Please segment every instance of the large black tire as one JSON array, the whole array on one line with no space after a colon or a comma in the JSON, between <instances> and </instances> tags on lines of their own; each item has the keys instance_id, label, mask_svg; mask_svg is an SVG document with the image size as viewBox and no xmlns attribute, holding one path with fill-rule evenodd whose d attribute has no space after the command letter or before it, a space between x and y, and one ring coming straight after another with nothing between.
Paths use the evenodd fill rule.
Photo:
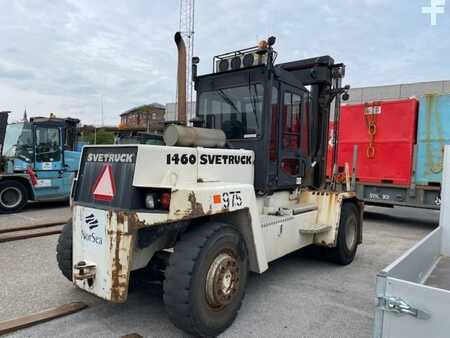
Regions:
<instances>
[{"instance_id":1,"label":"large black tire","mask_svg":"<svg viewBox=\"0 0 450 338\"><path fill-rule=\"evenodd\" d=\"M29 197L28 192L24 184L18 181L14 180L0 180L0 213L12 213L17 212L23 209L27 203Z\"/></svg>"},{"instance_id":2,"label":"large black tire","mask_svg":"<svg viewBox=\"0 0 450 338\"><path fill-rule=\"evenodd\" d=\"M231 226L223 223L206 223L197 227L183 234L181 238L176 244L166 269L164 285L164 301L169 318L177 327L186 332L198 336L207 337L216 336L228 328L233 322L240 308L244 297L248 274L248 256L245 242L239 232Z\"/></svg>"},{"instance_id":3,"label":"large black tire","mask_svg":"<svg viewBox=\"0 0 450 338\"><path fill-rule=\"evenodd\" d=\"M326 257L333 262L342 265L348 265L353 261L356 254L358 243L358 236L361 228L359 223L360 223L359 213L357 207L354 203L348 202L343 204L341 214L340 222L336 247L326 249Z\"/></svg>"},{"instance_id":4,"label":"large black tire","mask_svg":"<svg viewBox=\"0 0 450 338\"><path fill-rule=\"evenodd\" d=\"M63 275L70 281L72 281L72 269L73 265L72 248L72 236L73 238L72 229L72 220L69 220L64 226L62 232L59 237L56 249L56 257L59 268Z\"/></svg>"}]
</instances>

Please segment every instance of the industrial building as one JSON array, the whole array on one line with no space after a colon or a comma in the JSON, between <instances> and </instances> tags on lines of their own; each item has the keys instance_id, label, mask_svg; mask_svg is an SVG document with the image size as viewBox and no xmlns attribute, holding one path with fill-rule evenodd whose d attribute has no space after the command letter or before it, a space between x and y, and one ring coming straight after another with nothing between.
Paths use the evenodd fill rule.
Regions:
<instances>
[{"instance_id":1,"label":"industrial building","mask_svg":"<svg viewBox=\"0 0 450 338\"><path fill-rule=\"evenodd\" d=\"M350 98L346 103L362 103L377 100L392 100L399 99L422 96L428 94L442 95L446 94L450 94L450 80L445 81L435 81L411 83L392 85L353 88L349 90Z\"/></svg>"},{"instance_id":2,"label":"industrial building","mask_svg":"<svg viewBox=\"0 0 450 338\"><path fill-rule=\"evenodd\" d=\"M165 106L158 103L151 103L153 104L142 105L131 109L127 111L120 114L121 122L121 127L132 128L144 128L150 132L155 132L162 131L164 127L165 115Z\"/></svg>"}]
</instances>

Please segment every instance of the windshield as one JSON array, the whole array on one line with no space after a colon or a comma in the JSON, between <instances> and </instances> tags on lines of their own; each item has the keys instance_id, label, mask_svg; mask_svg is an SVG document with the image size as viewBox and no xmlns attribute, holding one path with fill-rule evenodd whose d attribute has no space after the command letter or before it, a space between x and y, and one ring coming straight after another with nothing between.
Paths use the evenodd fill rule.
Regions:
<instances>
[{"instance_id":1,"label":"windshield","mask_svg":"<svg viewBox=\"0 0 450 338\"><path fill-rule=\"evenodd\" d=\"M264 91L262 84L257 83L253 83L248 85L205 92L199 94L199 108L198 117L204 121L207 128L221 129L225 132L227 139L232 139L255 138L261 134L262 121L261 121Z\"/></svg>"},{"instance_id":2,"label":"windshield","mask_svg":"<svg viewBox=\"0 0 450 338\"><path fill-rule=\"evenodd\" d=\"M33 145L31 125L27 123L15 123L7 126L6 131L5 139L3 149L3 155L7 157L19 157L29 161L32 157L33 151Z\"/></svg>"},{"instance_id":3,"label":"windshield","mask_svg":"<svg viewBox=\"0 0 450 338\"><path fill-rule=\"evenodd\" d=\"M36 127L36 162L52 162L61 160L61 156L60 147L61 147L60 138L59 128L55 127L43 127Z\"/></svg>"}]
</instances>

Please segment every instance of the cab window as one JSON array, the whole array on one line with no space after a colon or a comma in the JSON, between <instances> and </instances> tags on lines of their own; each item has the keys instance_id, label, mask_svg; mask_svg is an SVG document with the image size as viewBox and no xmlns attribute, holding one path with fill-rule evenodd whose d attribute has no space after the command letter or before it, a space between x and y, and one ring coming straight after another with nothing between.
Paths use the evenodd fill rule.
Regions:
<instances>
[{"instance_id":1,"label":"cab window","mask_svg":"<svg viewBox=\"0 0 450 338\"><path fill-rule=\"evenodd\" d=\"M61 160L61 157L60 146L61 148L59 129L55 127L36 127L36 161L41 162L53 162Z\"/></svg>"},{"instance_id":2,"label":"cab window","mask_svg":"<svg viewBox=\"0 0 450 338\"><path fill-rule=\"evenodd\" d=\"M300 144L300 121L301 107L302 101L300 96L296 94L289 92L285 92L284 97L283 113L284 117L283 136L283 146L286 148L295 149L299 148Z\"/></svg>"},{"instance_id":3,"label":"cab window","mask_svg":"<svg viewBox=\"0 0 450 338\"><path fill-rule=\"evenodd\" d=\"M198 117L202 119L208 128L222 129L225 132L227 139L248 139L255 138L261 135L263 101L264 95L264 88L262 84L258 83L254 83L248 85L230 88L220 89L201 93L199 97L199 110Z\"/></svg>"}]
</instances>

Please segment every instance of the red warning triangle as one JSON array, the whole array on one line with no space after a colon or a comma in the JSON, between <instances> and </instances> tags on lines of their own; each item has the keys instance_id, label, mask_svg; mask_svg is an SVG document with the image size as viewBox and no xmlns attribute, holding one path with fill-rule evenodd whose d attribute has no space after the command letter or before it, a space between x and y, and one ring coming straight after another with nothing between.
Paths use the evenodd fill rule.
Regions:
<instances>
[{"instance_id":1,"label":"red warning triangle","mask_svg":"<svg viewBox=\"0 0 450 338\"><path fill-rule=\"evenodd\" d=\"M97 178L92 190L93 197L95 200L106 201L110 202L115 197L116 189L113 175L112 174L112 168L110 164L104 164L102 168L98 177Z\"/></svg>"}]
</instances>

